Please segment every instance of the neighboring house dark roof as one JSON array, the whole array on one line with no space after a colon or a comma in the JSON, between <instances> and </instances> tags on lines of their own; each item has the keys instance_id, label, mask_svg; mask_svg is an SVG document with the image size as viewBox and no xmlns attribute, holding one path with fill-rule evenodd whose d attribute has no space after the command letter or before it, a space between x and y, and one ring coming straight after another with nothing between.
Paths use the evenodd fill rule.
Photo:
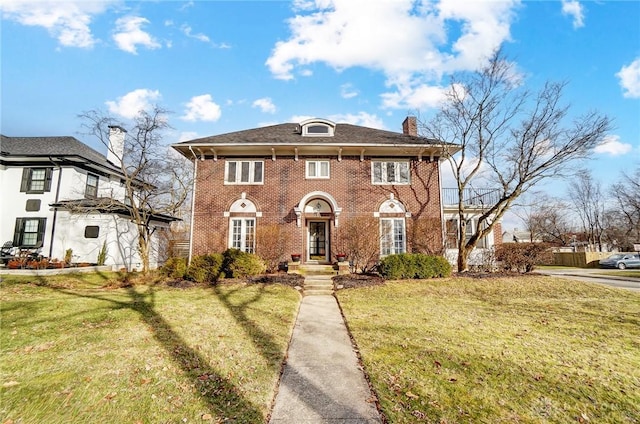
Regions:
<instances>
[{"instance_id":1,"label":"neighboring house dark roof","mask_svg":"<svg viewBox=\"0 0 640 424\"><path fill-rule=\"evenodd\" d=\"M0 157L53 158L62 159L67 158L84 159L111 170L115 172L121 173L121 171L107 160L105 156L73 137L69 136L33 137L9 137L4 135L0 135Z\"/></svg>"},{"instance_id":2,"label":"neighboring house dark roof","mask_svg":"<svg viewBox=\"0 0 640 424\"><path fill-rule=\"evenodd\" d=\"M112 213L130 217L132 214L131 208L119 201L109 198L101 197L103 198L89 199L66 200L48 205L54 208L64 209L81 213L95 212L104 213ZM163 222L167 223L175 221L181 221L181 219L169 215L158 213L154 213L150 211L146 211L150 220Z\"/></svg>"},{"instance_id":3,"label":"neighboring house dark roof","mask_svg":"<svg viewBox=\"0 0 640 424\"><path fill-rule=\"evenodd\" d=\"M264 127L234 132L201 138L176 144L176 146L183 144L295 144L303 143L320 144L362 144L366 145L377 144L408 144L412 145L419 144L448 144L436 140L383 130L347 124L336 124L334 136L304 136L299 132L300 125L296 123L285 123Z\"/></svg>"}]
</instances>

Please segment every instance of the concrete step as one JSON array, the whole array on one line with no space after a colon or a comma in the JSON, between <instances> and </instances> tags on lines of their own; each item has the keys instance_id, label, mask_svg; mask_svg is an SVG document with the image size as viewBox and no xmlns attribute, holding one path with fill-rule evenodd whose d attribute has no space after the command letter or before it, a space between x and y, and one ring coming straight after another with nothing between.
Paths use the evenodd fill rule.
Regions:
<instances>
[{"instance_id":1,"label":"concrete step","mask_svg":"<svg viewBox=\"0 0 640 424\"><path fill-rule=\"evenodd\" d=\"M305 275L336 275L336 271L333 267L333 265L317 264L305 264L300 266L300 271Z\"/></svg>"},{"instance_id":2,"label":"concrete step","mask_svg":"<svg viewBox=\"0 0 640 424\"><path fill-rule=\"evenodd\" d=\"M305 296L322 295L332 295L334 294L333 290L329 290L311 289L307 289L305 288L303 292L304 297Z\"/></svg>"}]
</instances>

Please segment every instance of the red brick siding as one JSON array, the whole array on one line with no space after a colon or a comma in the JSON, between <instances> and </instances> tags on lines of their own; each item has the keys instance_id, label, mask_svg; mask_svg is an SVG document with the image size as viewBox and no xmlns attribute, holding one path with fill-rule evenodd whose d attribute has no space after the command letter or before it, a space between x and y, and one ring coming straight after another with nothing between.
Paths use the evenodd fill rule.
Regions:
<instances>
[{"instance_id":1,"label":"red brick siding","mask_svg":"<svg viewBox=\"0 0 640 424\"><path fill-rule=\"evenodd\" d=\"M283 224L290 235L289 252L305 253L306 232L304 216L301 227L297 227L294 209L305 195L314 191L323 191L333 196L342 211L339 217L339 222L358 215L371 216L392 193L412 215L406 222L407 226L408 250L411 251L411 223L422 219L437 220L441 226L440 203L440 191L437 162L411 160L411 185L372 185L371 180L371 158L343 157L339 162L336 157L330 159L330 179L306 179L306 157L300 157L297 161L292 157L277 157L274 162L270 157L249 159L254 160L264 159L264 185L224 185L225 158L219 157L217 161L210 159L198 162L194 212L193 251L195 255L227 249L230 218L223 216L232 203L246 193L246 198L254 203L263 216L257 218L257 226L275 223ZM435 250L442 244L441 229L433 240ZM330 230L334 230L334 220L330 219ZM328 159L320 156L321 161Z\"/></svg>"}]
</instances>

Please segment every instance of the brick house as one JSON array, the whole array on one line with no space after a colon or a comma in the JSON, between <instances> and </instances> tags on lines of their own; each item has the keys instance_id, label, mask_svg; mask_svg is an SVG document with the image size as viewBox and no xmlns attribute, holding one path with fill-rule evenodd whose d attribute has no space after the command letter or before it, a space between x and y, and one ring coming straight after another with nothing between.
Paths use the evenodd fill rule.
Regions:
<instances>
[{"instance_id":1,"label":"brick house","mask_svg":"<svg viewBox=\"0 0 640 424\"><path fill-rule=\"evenodd\" d=\"M256 229L262 225L279 224L288 234L287 254L300 253L302 263L330 263L338 252L335 241L342 222L360 217L373 217L379 221L380 255L423 250L442 252L444 234L439 163L445 148L454 153L459 149L456 145L419 137L415 117L408 117L402 124L403 132L399 133L346 124L337 124L325 119L309 119L299 123L287 123L207 137L174 144L174 149L194 161L195 171L190 255L222 251L230 247L252 252L256 250Z\"/></svg>"}]
</instances>

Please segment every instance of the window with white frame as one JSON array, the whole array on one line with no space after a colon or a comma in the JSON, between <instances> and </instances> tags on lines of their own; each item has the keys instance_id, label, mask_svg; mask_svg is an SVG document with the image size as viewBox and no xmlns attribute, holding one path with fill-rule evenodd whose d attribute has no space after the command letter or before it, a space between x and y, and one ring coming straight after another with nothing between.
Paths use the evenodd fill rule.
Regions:
<instances>
[{"instance_id":1,"label":"window with white frame","mask_svg":"<svg viewBox=\"0 0 640 424\"><path fill-rule=\"evenodd\" d=\"M306 177L309 178L325 179L329 178L329 161L325 160L310 160L306 162L306 168L307 170Z\"/></svg>"},{"instance_id":2,"label":"window with white frame","mask_svg":"<svg viewBox=\"0 0 640 424\"><path fill-rule=\"evenodd\" d=\"M251 253L255 252L255 218L232 218L230 221L231 228L230 229L230 247L246 252Z\"/></svg>"},{"instance_id":3,"label":"window with white frame","mask_svg":"<svg viewBox=\"0 0 640 424\"><path fill-rule=\"evenodd\" d=\"M454 218L446 221L446 248L457 249L459 237L459 229L458 220ZM475 234L479 224L478 219L471 218L466 220L465 231L465 242L468 242L473 234ZM476 248L483 248L490 247L489 243L487 239L488 236L484 236L477 241ZM487 224L486 222L482 224L482 228L486 228Z\"/></svg>"},{"instance_id":4,"label":"window with white frame","mask_svg":"<svg viewBox=\"0 0 640 424\"><path fill-rule=\"evenodd\" d=\"M373 184L409 184L410 180L409 163L408 161L372 161L372 180Z\"/></svg>"},{"instance_id":5,"label":"window with white frame","mask_svg":"<svg viewBox=\"0 0 640 424\"><path fill-rule=\"evenodd\" d=\"M98 195L98 180L99 182L98 176L92 174L88 174L87 177L85 191L85 197L88 198L96 198Z\"/></svg>"},{"instance_id":6,"label":"window with white frame","mask_svg":"<svg viewBox=\"0 0 640 424\"><path fill-rule=\"evenodd\" d=\"M226 162L225 167L225 184L263 184L263 174L264 162L251 160L245 161L235 161L231 160Z\"/></svg>"},{"instance_id":7,"label":"window with white frame","mask_svg":"<svg viewBox=\"0 0 640 424\"><path fill-rule=\"evenodd\" d=\"M381 256L384 256L393 254L406 253L405 219L404 218L380 218L381 246Z\"/></svg>"}]
</instances>

